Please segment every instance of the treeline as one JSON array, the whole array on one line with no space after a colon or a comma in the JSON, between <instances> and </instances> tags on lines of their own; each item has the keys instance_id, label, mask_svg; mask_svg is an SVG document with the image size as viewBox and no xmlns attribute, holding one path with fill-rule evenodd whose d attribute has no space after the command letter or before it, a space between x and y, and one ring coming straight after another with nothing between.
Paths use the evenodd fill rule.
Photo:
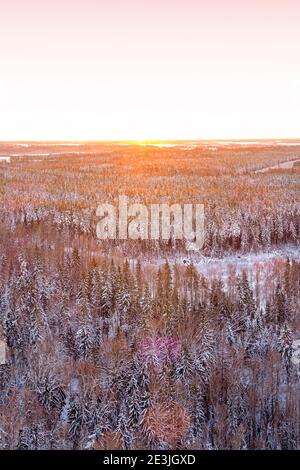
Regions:
<instances>
[{"instance_id":1,"label":"treeline","mask_svg":"<svg viewBox=\"0 0 300 470\"><path fill-rule=\"evenodd\" d=\"M118 206L118 195L127 195L129 204L139 202L148 206L153 203L184 204L205 204L205 234L204 255L218 257L237 251L241 253L271 249L288 243L298 248L300 241L300 187L299 168L263 173L254 173L254 168L297 158L296 154L291 156L289 147L278 148L267 146L243 148L219 147L217 152L201 144L189 151L178 148L161 148L130 146L96 146L83 146L86 155L69 154L55 155L49 146L47 156L12 157L11 163L0 167L0 185L1 223L16 237L21 227L39 231L45 235L52 228L60 232L68 232L70 237L85 236L90 238L91 242L96 240L96 209L99 204L108 203ZM130 243L117 242L126 256L144 254L148 256L167 255L172 251L186 253L186 246L184 242L157 243L149 240L136 245L132 251ZM102 245L106 251L114 252L115 241Z\"/></svg>"},{"instance_id":2,"label":"treeline","mask_svg":"<svg viewBox=\"0 0 300 470\"><path fill-rule=\"evenodd\" d=\"M68 255L56 256L33 254L29 257L20 254L18 262L10 263L2 257L0 295L0 336L7 349L6 361L0 367L0 447L4 449L139 449L295 449L300 447L299 368L295 353L300 326L300 262L287 260L281 269L274 268L272 289L251 284L246 274L228 277L225 286L220 279L208 279L200 275L192 264L186 267L172 266L166 261L151 280L139 261L133 264L110 261L84 263L76 249ZM260 292L268 293L260 299Z\"/></svg>"},{"instance_id":3,"label":"treeline","mask_svg":"<svg viewBox=\"0 0 300 470\"><path fill-rule=\"evenodd\" d=\"M298 249L300 242L300 210L298 204L291 202L281 206L271 208L263 208L258 212L251 212L247 209L227 210L225 208L205 206L205 221L204 244L200 253L205 256L220 257L235 253L247 254L251 252L255 253L281 247L288 244ZM17 233L22 225L29 233L44 232L51 227L52 232L57 231L57 238L64 236L71 241L76 237L86 236L94 246L113 254L117 245L122 251L124 256L133 257L145 255L149 258L174 254L187 254L189 245L184 238L180 240L150 240L151 229L149 220L149 240L109 240L105 241L97 239L96 229L98 220L96 216L96 209L76 210L68 210L64 212L49 211L43 208L35 209L29 206L25 209L19 210L17 214L4 215L2 221L5 225L5 230L9 229L13 233Z\"/></svg>"}]
</instances>

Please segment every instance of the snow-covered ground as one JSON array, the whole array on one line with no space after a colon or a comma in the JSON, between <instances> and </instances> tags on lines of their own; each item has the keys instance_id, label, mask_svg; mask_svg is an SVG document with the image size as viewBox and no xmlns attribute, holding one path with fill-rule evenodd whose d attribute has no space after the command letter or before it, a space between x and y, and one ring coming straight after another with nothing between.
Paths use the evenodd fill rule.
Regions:
<instances>
[{"instance_id":1,"label":"snow-covered ground","mask_svg":"<svg viewBox=\"0 0 300 470\"><path fill-rule=\"evenodd\" d=\"M273 248L268 251L263 251L254 253L240 254L234 254L218 258L209 257L197 254L195 255L192 254L188 257L180 256L168 257L168 261L173 264L176 263L179 265L190 265L192 262L199 272L204 275L219 275L226 274L234 270L238 273L245 270L250 271L259 265L264 266L277 261L284 261L289 258L289 259L300 260L300 247L290 244L292 245L284 245L277 248ZM165 258L162 258L155 261L152 260L148 262L146 260L145 264L149 264L159 266L165 262Z\"/></svg>"},{"instance_id":2,"label":"snow-covered ground","mask_svg":"<svg viewBox=\"0 0 300 470\"><path fill-rule=\"evenodd\" d=\"M256 170L255 174L256 173L262 173L267 172L274 169L289 169L293 168L293 167L296 162L300 162L300 160L298 157L297 159L291 160L271 166L263 168L264 169Z\"/></svg>"},{"instance_id":3,"label":"snow-covered ground","mask_svg":"<svg viewBox=\"0 0 300 470\"><path fill-rule=\"evenodd\" d=\"M83 151L76 151L70 150L68 151L62 150L58 152L56 152L30 153L13 153L12 152L11 157L40 157L38 156L45 157L56 156L77 155L89 155L93 154L93 152Z\"/></svg>"},{"instance_id":4,"label":"snow-covered ground","mask_svg":"<svg viewBox=\"0 0 300 470\"><path fill-rule=\"evenodd\" d=\"M266 295L265 288L265 284L268 279L270 286L273 282L273 276L271 266L282 265L287 259L300 261L300 247L293 245L284 245L280 247L261 252L244 254L234 254L226 256L222 258L214 258L203 256L199 257L199 254L188 257L179 256L167 257L168 261L171 265L186 266L193 263L199 273L210 279L218 278L222 279L225 289L227 288L229 276L240 275L244 270L248 275L249 281L254 289L257 282L259 286L259 292L257 292L260 298L261 306L264 306ZM155 260L143 261L144 265L158 269L165 262L165 258Z\"/></svg>"},{"instance_id":5,"label":"snow-covered ground","mask_svg":"<svg viewBox=\"0 0 300 470\"><path fill-rule=\"evenodd\" d=\"M237 272L241 272L244 270L249 271L258 265L264 266L268 264L273 263L276 261L285 261L287 258L300 260L300 247L292 245L286 245L282 247L265 252L242 254L237 254L229 256L226 256L220 259L203 257L203 259L194 263L198 270L202 273L212 274L214 271L219 272L225 272L232 271L233 267Z\"/></svg>"}]
</instances>

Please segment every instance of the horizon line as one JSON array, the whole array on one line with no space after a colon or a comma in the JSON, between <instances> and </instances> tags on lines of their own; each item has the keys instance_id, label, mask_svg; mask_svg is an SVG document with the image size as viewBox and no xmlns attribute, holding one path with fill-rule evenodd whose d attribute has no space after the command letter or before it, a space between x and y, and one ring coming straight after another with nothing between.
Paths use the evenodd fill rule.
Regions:
<instances>
[{"instance_id":1,"label":"horizon line","mask_svg":"<svg viewBox=\"0 0 300 470\"><path fill-rule=\"evenodd\" d=\"M194 138L172 139L82 139L63 139L34 139L30 140L22 139L10 140L12 139L4 140L0 139L0 144L21 143L89 143L118 143L122 142L127 143L143 143L172 142L176 143L185 142L197 141L198 142L242 142L249 141L247 142L270 141L300 141L300 136L298 137L277 137L255 138Z\"/></svg>"}]
</instances>

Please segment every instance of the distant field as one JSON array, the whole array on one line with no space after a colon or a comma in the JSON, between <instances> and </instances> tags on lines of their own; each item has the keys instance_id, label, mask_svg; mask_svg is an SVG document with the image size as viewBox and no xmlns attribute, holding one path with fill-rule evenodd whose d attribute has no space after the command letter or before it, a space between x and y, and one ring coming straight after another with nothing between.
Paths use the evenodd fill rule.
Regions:
<instances>
[{"instance_id":1,"label":"distant field","mask_svg":"<svg viewBox=\"0 0 300 470\"><path fill-rule=\"evenodd\" d=\"M0 164L2 223L14 230L26 222L34 231L43 224L64 230L69 234L84 234L89 245L95 245L95 211L98 204L106 202L115 204L119 195L126 194L132 202L153 203L204 203L206 214L206 239L203 254L219 256L228 251L255 251L288 242L297 243L300 231L299 212L300 190L299 165L291 163L300 158L300 142L262 141L258 142L192 142L135 144L122 142L118 143L0 143L0 158L10 157L10 163L3 160ZM133 256L143 252L157 252L157 247L150 243L141 242L142 246L131 249L129 243L121 243L118 249ZM161 245L160 250L168 252L168 246ZM177 250L185 249L178 242ZM114 250L113 245L104 248Z\"/></svg>"}]
</instances>

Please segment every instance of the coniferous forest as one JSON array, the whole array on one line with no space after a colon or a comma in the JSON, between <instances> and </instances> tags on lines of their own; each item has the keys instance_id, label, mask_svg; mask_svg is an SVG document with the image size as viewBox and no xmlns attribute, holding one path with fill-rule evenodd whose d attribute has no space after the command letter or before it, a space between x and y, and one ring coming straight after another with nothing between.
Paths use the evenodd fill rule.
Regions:
<instances>
[{"instance_id":1,"label":"coniferous forest","mask_svg":"<svg viewBox=\"0 0 300 470\"><path fill-rule=\"evenodd\" d=\"M0 144L0 227L0 449L93 449L97 450L132 449L277 449L300 449L300 177L300 151L294 143L259 142L246 145L204 142L178 143L167 146L123 144L84 144L77 146L58 144ZM135 203L203 203L205 207L205 241L201 252L187 251L183 241L127 240L99 240L96 236L96 208L99 203L115 203L123 193Z\"/></svg>"}]
</instances>

